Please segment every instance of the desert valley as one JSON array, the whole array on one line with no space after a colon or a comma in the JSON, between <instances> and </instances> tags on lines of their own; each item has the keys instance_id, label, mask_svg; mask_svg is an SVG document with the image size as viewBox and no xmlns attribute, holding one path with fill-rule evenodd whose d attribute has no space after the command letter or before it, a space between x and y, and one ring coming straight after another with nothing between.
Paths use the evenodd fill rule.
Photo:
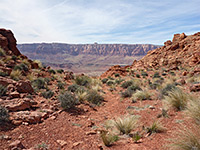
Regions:
<instances>
[{"instance_id":1,"label":"desert valley","mask_svg":"<svg viewBox=\"0 0 200 150\"><path fill-rule=\"evenodd\" d=\"M200 56L200 32L191 35L179 34L175 34L172 40L164 41L164 46L144 45L100 45L96 44L88 45L62 45L65 47L71 46L76 48L69 48L71 51L67 53L57 44L24 44L17 46L15 38L11 30L0 29L0 144L0 149L5 149L19 150L23 149L32 150L36 149L45 150L57 150L61 149L66 150L74 149L79 150L95 150L99 149L126 150L161 150L166 149L200 150ZM89 76L83 73L81 69L75 73L68 69L76 68L77 70L81 68L82 60L86 68L91 61L94 66L100 63L103 65L94 71L102 71L101 68L110 67L106 71L98 76ZM120 57L121 52L123 57L119 61L119 65L116 64L112 66L106 65L115 62L112 58ZM45 66L34 58L45 60L46 62ZM101 63L107 57L106 53L110 53L108 59L105 63ZM129 64L132 58L132 64L119 66L123 63ZM91 49L94 47L98 47L98 52ZM73 61L73 54L77 62ZM79 67L73 65L78 63ZM107 51L106 46L111 50ZM70 62L73 62L70 68Z\"/></svg>"}]
</instances>

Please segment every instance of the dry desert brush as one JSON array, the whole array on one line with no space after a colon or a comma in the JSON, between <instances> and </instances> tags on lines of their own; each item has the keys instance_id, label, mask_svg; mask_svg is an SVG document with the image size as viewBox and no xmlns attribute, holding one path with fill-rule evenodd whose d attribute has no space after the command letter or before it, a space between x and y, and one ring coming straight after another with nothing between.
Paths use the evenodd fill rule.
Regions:
<instances>
[{"instance_id":1,"label":"dry desert brush","mask_svg":"<svg viewBox=\"0 0 200 150\"><path fill-rule=\"evenodd\" d=\"M131 116L127 116L120 118L120 117L115 120L114 121L114 125L120 132L120 134L127 134L127 135L134 129L135 129L138 123L138 117L133 115L129 115Z\"/></svg>"},{"instance_id":2,"label":"dry desert brush","mask_svg":"<svg viewBox=\"0 0 200 150\"><path fill-rule=\"evenodd\" d=\"M103 130L101 132L100 130L100 135L102 140L104 144L104 145L108 147L112 145L112 143L118 140L120 138L118 136L111 133L107 131Z\"/></svg>"},{"instance_id":3,"label":"dry desert brush","mask_svg":"<svg viewBox=\"0 0 200 150\"><path fill-rule=\"evenodd\" d=\"M136 93L134 93L132 97L132 101L135 102L138 100L146 100L151 99L151 95L148 91L144 90L146 91L138 91L140 90L136 91Z\"/></svg>"},{"instance_id":4,"label":"dry desert brush","mask_svg":"<svg viewBox=\"0 0 200 150\"><path fill-rule=\"evenodd\" d=\"M188 115L196 121L196 123L200 125L200 98L191 98L188 103L187 108Z\"/></svg>"}]
</instances>

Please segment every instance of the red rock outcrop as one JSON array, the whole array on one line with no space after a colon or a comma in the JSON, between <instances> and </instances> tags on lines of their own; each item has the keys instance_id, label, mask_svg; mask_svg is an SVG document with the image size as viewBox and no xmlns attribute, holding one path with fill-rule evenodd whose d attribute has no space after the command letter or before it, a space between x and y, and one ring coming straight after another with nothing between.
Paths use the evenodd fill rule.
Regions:
<instances>
[{"instance_id":1,"label":"red rock outcrop","mask_svg":"<svg viewBox=\"0 0 200 150\"><path fill-rule=\"evenodd\" d=\"M4 49L4 50L8 52L9 50L12 51L13 54L17 56L21 55L20 51L18 50L16 46L17 44L16 45L16 40L11 30L1 29L0 30L0 47Z\"/></svg>"}]
</instances>

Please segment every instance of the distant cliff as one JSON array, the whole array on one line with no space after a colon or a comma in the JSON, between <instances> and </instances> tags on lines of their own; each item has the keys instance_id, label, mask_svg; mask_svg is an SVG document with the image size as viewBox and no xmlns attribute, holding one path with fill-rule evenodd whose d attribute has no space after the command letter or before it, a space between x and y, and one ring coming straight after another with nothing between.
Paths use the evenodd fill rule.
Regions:
<instances>
[{"instance_id":1,"label":"distant cliff","mask_svg":"<svg viewBox=\"0 0 200 150\"><path fill-rule=\"evenodd\" d=\"M146 53L150 50L152 50L157 48L160 47L155 45L149 44L70 44L52 43L40 43L36 44L18 44L18 47L22 53L26 53L26 54L30 53L43 54L56 54L60 53L63 54L67 54L75 56L82 54L87 54L94 55L105 56L109 55L112 56L116 55L121 56L137 56L146 55Z\"/></svg>"}]
</instances>

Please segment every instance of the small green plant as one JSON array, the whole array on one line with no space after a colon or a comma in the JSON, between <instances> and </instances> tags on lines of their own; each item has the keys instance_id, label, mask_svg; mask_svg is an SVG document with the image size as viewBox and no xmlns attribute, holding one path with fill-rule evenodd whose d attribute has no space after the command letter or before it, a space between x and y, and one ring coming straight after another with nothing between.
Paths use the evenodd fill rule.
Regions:
<instances>
[{"instance_id":1,"label":"small green plant","mask_svg":"<svg viewBox=\"0 0 200 150\"><path fill-rule=\"evenodd\" d=\"M94 90L90 90L87 95L87 98L86 98L88 102L93 103L91 104L99 105L103 102L104 98L96 91Z\"/></svg>"},{"instance_id":2,"label":"small green plant","mask_svg":"<svg viewBox=\"0 0 200 150\"><path fill-rule=\"evenodd\" d=\"M22 70L26 72L27 70L28 72L29 68L26 64L22 63L20 64L15 66L14 69L14 70L18 70L22 71Z\"/></svg>"},{"instance_id":3,"label":"small green plant","mask_svg":"<svg viewBox=\"0 0 200 150\"><path fill-rule=\"evenodd\" d=\"M59 90L60 89L64 89L64 85L66 84L60 81L59 80L57 84Z\"/></svg>"},{"instance_id":4,"label":"small green plant","mask_svg":"<svg viewBox=\"0 0 200 150\"><path fill-rule=\"evenodd\" d=\"M118 140L119 140L119 137L116 135L114 135L108 132L109 131L102 130L100 133L101 138L104 144L104 145L108 147L112 145L112 143L113 143Z\"/></svg>"},{"instance_id":5,"label":"small green plant","mask_svg":"<svg viewBox=\"0 0 200 150\"><path fill-rule=\"evenodd\" d=\"M32 86L37 88L40 89L44 89L45 87L45 79L40 77L41 78L36 79L32 82Z\"/></svg>"},{"instance_id":6,"label":"small green plant","mask_svg":"<svg viewBox=\"0 0 200 150\"><path fill-rule=\"evenodd\" d=\"M120 74L119 73L115 73L115 77L120 77Z\"/></svg>"},{"instance_id":7,"label":"small green plant","mask_svg":"<svg viewBox=\"0 0 200 150\"><path fill-rule=\"evenodd\" d=\"M166 131L166 128L162 125L160 121L154 121L152 125L149 127L147 127L147 134L148 132L150 136L152 133L161 133Z\"/></svg>"},{"instance_id":8,"label":"small green plant","mask_svg":"<svg viewBox=\"0 0 200 150\"><path fill-rule=\"evenodd\" d=\"M56 71L52 69L48 69L48 72L51 74L56 74Z\"/></svg>"},{"instance_id":9,"label":"small green plant","mask_svg":"<svg viewBox=\"0 0 200 150\"><path fill-rule=\"evenodd\" d=\"M167 96L164 97L164 102L177 110L180 111L185 109L187 105L187 103L189 99L189 98L188 94L187 94L180 89L178 88L176 89L172 90L174 91L169 92Z\"/></svg>"},{"instance_id":10,"label":"small green plant","mask_svg":"<svg viewBox=\"0 0 200 150\"><path fill-rule=\"evenodd\" d=\"M47 99L51 98L54 94L54 92L50 90L46 90L48 91L45 91L41 93L43 97Z\"/></svg>"},{"instance_id":11,"label":"small green plant","mask_svg":"<svg viewBox=\"0 0 200 150\"><path fill-rule=\"evenodd\" d=\"M133 134L132 140L136 143L138 143L138 142L142 137L143 136L138 133L140 132L135 132L137 133Z\"/></svg>"},{"instance_id":12,"label":"small green plant","mask_svg":"<svg viewBox=\"0 0 200 150\"><path fill-rule=\"evenodd\" d=\"M103 84L104 84L110 79L105 78L101 80Z\"/></svg>"},{"instance_id":13,"label":"small green plant","mask_svg":"<svg viewBox=\"0 0 200 150\"><path fill-rule=\"evenodd\" d=\"M117 84L121 84L122 81L123 83L124 79L119 78L115 80L116 85Z\"/></svg>"},{"instance_id":14,"label":"small green plant","mask_svg":"<svg viewBox=\"0 0 200 150\"><path fill-rule=\"evenodd\" d=\"M48 150L49 149L49 145L48 145L44 142L41 143L36 145L35 148L41 150Z\"/></svg>"},{"instance_id":15,"label":"small green plant","mask_svg":"<svg viewBox=\"0 0 200 150\"><path fill-rule=\"evenodd\" d=\"M84 102L87 98L87 92L85 91L79 91L76 93L77 99L78 97L79 102Z\"/></svg>"},{"instance_id":16,"label":"small green plant","mask_svg":"<svg viewBox=\"0 0 200 150\"><path fill-rule=\"evenodd\" d=\"M143 78L148 77L148 73L144 71L142 71L141 74L143 77Z\"/></svg>"},{"instance_id":17,"label":"small green plant","mask_svg":"<svg viewBox=\"0 0 200 150\"><path fill-rule=\"evenodd\" d=\"M0 96L4 96L5 95L7 91L7 87L0 84Z\"/></svg>"},{"instance_id":18,"label":"small green plant","mask_svg":"<svg viewBox=\"0 0 200 150\"><path fill-rule=\"evenodd\" d=\"M17 56L13 55L12 58L12 60L16 61L17 60Z\"/></svg>"},{"instance_id":19,"label":"small green plant","mask_svg":"<svg viewBox=\"0 0 200 150\"><path fill-rule=\"evenodd\" d=\"M4 107L0 105L0 124L4 123L9 120L9 117L8 110Z\"/></svg>"},{"instance_id":20,"label":"small green plant","mask_svg":"<svg viewBox=\"0 0 200 150\"><path fill-rule=\"evenodd\" d=\"M106 82L106 85L110 86L114 84L115 84L113 80L110 80Z\"/></svg>"},{"instance_id":21,"label":"small green plant","mask_svg":"<svg viewBox=\"0 0 200 150\"><path fill-rule=\"evenodd\" d=\"M137 76L135 77L140 78L140 75L138 74L135 75Z\"/></svg>"},{"instance_id":22,"label":"small green plant","mask_svg":"<svg viewBox=\"0 0 200 150\"><path fill-rule=\"evenodd\" d=\"M12 79L17 81L21 79L22 75L20 70L12 70L12 71L10 75L10 76Z\"/></svg>"},{"instance_id":23,"label":"small green plant","mask_svg":"<svg viewBox=\"0 0 200 150\"><path fill-rule=\"evenodd\" d=\"M134 91L129 88L130 89L127 89L123 92L121 92L121 97L124 98L131 97Z\"/></svg>"},{"instance_id":24,"label":"small green plant","mask_svg":"<svg viewBox=\"0 0 200 150\"><path fill-rule=\"evenodd\" d=\"M62 74L64 71L63 69L58 69L57 72L58 73Z\"/></svg>"},{"instance_id":25,"label":"small green plant","mask_svg":"<svg viewBox=\"0 0 200 150\"><path fill-rule=\"evenodd\" d=\"M75 92L81 91L85 91L85 88L82 86L75 84L73 84L67 87L69 88L67 90L74 93Z\"/></svg>"},{"instance_id":26,"label":"small green plant","mask_svg":"<svg viewBox=\"0 0 200 150\"><path fill-rule=\"evenodd\" d=\"M131 80L127 81L126 81L122 83L121 87L125 89L126 88L127 88L132 85L133 85L133 81Z\"/></svg>"},{"instance_id":27,"label":"small green plant","mask_svg":"<svg viewBox=\"0 0 200 150\"><path fill-rule=\"evenodd\" d=\"M138 91L140 90L136 91L136 93L134 93L132 97L132 101L135 102L138 100L144 100L151 99L151 94L147 91Z\"/></svg>"},{"instance_id":28,"label":"small green plant","mask_svg":"<svg viewBox=\"0 0 200 150\"><path fill-rule=\"evenodd\" d=\"M159 72L155 72L153 76L153 78L160 78L161 76L160 77Z\"/></svg>"},{"instance_id":29,"label":"small green plant","mask_svg":"<svg viewBox=\"0 0 200 150\"><path fill-rule=\"evenodd\" d=\"M73 95L69 92L68 91L64 92L64 93L59 95L58 100L60 101L61 105L61 106L64 110L68 110L72 108L74 108L78 101L77 100L74 95Z\"/></svg>"},{"instance_id":30,"label":"small green plant","mask_svg":"<svg viewBox=\"0 0 200 150\"><path fill-rule=\"evenodd\" d=\"M122 118L117 118L114 122L114 126L119 130L121 134L126 134L128 135L135 127L136 129L137 121L138 123L138 118L137 116L129 115L131 116L126 116Z\"/></svg>"},{"instance_id":31,"label":"small green plant","mask_svg":"<svg viewBox=\"0 0 200 150\"><path fill-rule=\"evenodd\" d=\"M90 78L87 76L77 76L74 81L75 81L75 82L77 85L89 87L91 82L91 78Z\"/></svg>"}]
</instances>

